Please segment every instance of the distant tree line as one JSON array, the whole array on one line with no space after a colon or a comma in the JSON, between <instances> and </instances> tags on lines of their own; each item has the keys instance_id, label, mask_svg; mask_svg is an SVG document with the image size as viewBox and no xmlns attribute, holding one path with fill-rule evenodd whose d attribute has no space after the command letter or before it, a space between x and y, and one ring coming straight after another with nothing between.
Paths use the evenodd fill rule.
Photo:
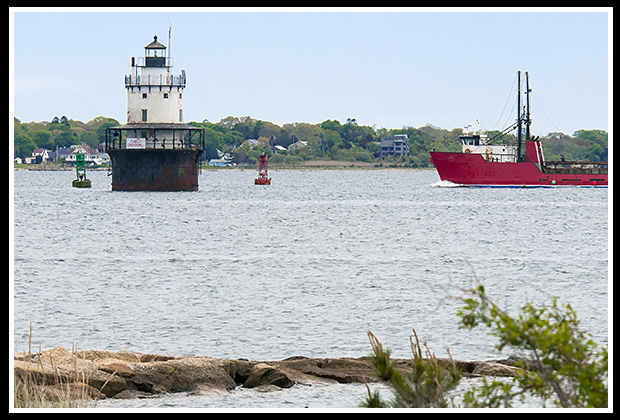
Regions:
<instances>
[{"instance_id":1,"label":"distant tree line","mask_svg":"<svg viewBox=\"0 0 620 420\"><path fill-rule=\"evenodd\" d=\"M559 132L552 132L541 138L546 160L559 160L563 157L567 160L608 161L608 131L597 129L592 130L577 130L572 136Z\"/></svg>"},{"instance_id":2,"label":"distant tree line","mask_svg":"<svg viewBox=\"0 0 620 420\"><path fill-rule=\"evenodd\" d=\"M59 119L56 115L51 121L37 122L21 123L19 119L14 118L14 157L27 157L32 155L32 151L36 148L44 148L50 150L56 150L56 148L65 148L73 145L85 143L94 148L97 148L99 144L105 142L105 128L111 126L119 125L118 121L114 119L103 117L98 117L86 123L69 119L65 115Z\"/></svg>"},{"instance_id":3,"label":"distant tree line","mask_svg":"<svg viewBox=\"0 0 620 420\"><path fill-rule=\"evenodd\" d=\"M355 119L348 118L343 124L337 120L327 120L315 125L302 122L288 123L281 126L268 121L254 119L248 116L242 117L229 116L215 123L205 120L200 123L195 122L191 124L204 128L206 135L206 153L208 159L217 158L217 150L232 153L237 163L256 163L259 154L266 153L270 155L270 162L294 163L309 160L336 160L374 162L379 159L380 142L391 136L398 134L408 134L410 152L409 156L384 158L390 161L397 162L404 166L419 167L427 167L430 162L429 151L461 151L461 145L457 138L462 132L461 128L448 130L429 124L417 128L409 126L397 129L377 128L373 126L359 125ZM546 158L550 160L573 160L608 161L608 133L603 130L579 130L571 135L556 132L547 134L541 138ZM273 152L269 146L278 145L286 148L299 141L306 142L307 147L291 148L285 151ZM517 144L516 136L509 133L496 141ZM257 140L257 145L253 147L247 142L248 138ZM487 134L491 138L499 135L500 131L492 131Z\"/></svg>"},{"instance_id":4,"label":"distant tree line","mask_svg":"<svg viewBox=\"0 0 620 420\"><path fill-rule=\"evenodd\" d=\"M241 117L228 116L215 123L204 120L200 122L191 122L193 126L204 128L206 149L205 154L206 159L218 158L218 151L231 154L237 163L256 164L260 153L270 154L270 162L276 163L293 164L307 160L326 160L379 162L380 142L395 134L408 134L410 150L409 156L385 158L388 162L410 167L427 167L430 162L429 151L460 151L461 147L457 138L462 132L461 128L448 130L429 124L416 128L409 126L397 129L379 128L360 124L353 118L349 118L343 123L337 120L327 120L317 124L301 122L286 123L281 126L274 123L245 116ZM120 124L114 119L101 116L85 123L64 117L55 117L49 122L35 122L23 123L14 118L14 157L29 157L35 148L53 149L84 143L96 147L105 141L105 128ZM546 160L575 160L608 161L608 133L603 130L589 130L577 130L571 135L558 132L553 132L541 137ZM516 144L515 135L509 134L495 141L501 143ZM498 130L486 133L492 138L498 135ZM256 139L256 145L250 145L248 139ZM274 152L274 145L283 146Z\"/></svg>"}]
</instances>

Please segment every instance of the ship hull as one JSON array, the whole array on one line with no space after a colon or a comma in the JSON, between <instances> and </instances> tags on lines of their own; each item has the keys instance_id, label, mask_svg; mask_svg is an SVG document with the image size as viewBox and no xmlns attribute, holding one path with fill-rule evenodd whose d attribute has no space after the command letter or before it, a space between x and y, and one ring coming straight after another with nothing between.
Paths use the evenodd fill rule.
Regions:
<instances>
[{"instance_id":1,"label":"ship hull","mask_svg":"<svg viewBox=\"0 0 620 420\"><path fill-rule=\"evenodd\" d=\"M198 149L108 149L107 152L110 157L112 165L112 191L198 191L198 184L199 162L202 150Z\"/></svg>"},{"instance_id":2,"label":"ship hull","mask_svg":"<svg viewBox=\"0 0 620 420\"><path fill-rule=\"evenodd\" d=\"M456 153L446 152L431 152L431 159L436 168L441 180L463 185L474 186L561 186L565 185L590 186L608 186L608 174L583 173L565 173L545 172L540 169L538 164L531 162L488 162L479 154Z\"/></svg>"}]
</instances>

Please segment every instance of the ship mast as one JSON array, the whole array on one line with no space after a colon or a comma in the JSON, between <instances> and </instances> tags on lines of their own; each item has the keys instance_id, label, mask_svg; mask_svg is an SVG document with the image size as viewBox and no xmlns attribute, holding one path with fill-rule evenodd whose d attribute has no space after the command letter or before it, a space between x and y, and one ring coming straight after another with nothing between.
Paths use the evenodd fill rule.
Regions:
<instances>
[{"instance_id":1,"label":"ship mast","mask_svg":"<svg viewBox=\"0 0 620 420\"><path fill-rule=\"evenodd\" d=\"M527 72L525 73L526 77L526 116L525 122L526 132L526 140L530 140L531 137L530 132L530 126L531 122L530 115L530 94L531 90L529 87L529 73Z\"/></svg>"},{"instance_id":2,"label":"ship mast","mask_svg":"<svg viewBox=\"0 0 620 420\"><path fill-rule=\"evenodd\" d=\"M517 156L517 161L523 161L522 156L522 152L523 133L522 135L523 125L525 125L525 139L529 140L531 136L530 131L530 126L531 122L530 115L530 94L531 90L529 87L529 73L525 71L526 83L526 88L524 93L526 96L526 102L523 111L521 108L521 73L519 70L517 73L518 79L517 110L517 137L518 141Z\"/></svg>"},{"instance_id":3,"label":"ship mast","mask_svg":"<svg viewBox=\"0 0 620 420\"><path fill-rule=\"evenodd\" d=\"M521 105L521 73L519 70L517 73L518 79L517 84L518 88L517 101L517 137L518 141L517 156L517 161L521 161L522 136L522 128Z\"/></svg>"}]
</instances>

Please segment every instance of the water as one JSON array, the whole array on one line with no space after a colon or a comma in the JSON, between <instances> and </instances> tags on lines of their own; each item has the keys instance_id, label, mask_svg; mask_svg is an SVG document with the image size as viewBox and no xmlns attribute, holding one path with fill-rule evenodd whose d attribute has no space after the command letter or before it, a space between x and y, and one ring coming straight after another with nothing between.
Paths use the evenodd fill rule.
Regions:
<instances>
[{"instance_id":1,"label":"water","mask_svg":"<svg viewBox=\"0 0 620 420\"><path fill-rule=\"evenodd\" d=\"M74 172L15 172L14 177L14 274L13 281L14 351L27 350L30 321L34 346L46 349L58 346L117 351L123 349L149 353L274 360L300 355L310 357L361 357L371 352L366 332L371 329L396 357L410 357L409 338L412 327L439 357L447 356L446 347L459 360L484 360L507 356L494 349L495 340L481 331L459 331L456 311L461 290L481 282L496 301L513 311L527 302L549 303L554 295L577 310L583 326L599 344L608 344L608 188L491 189L485 188L441 188L435 171L271 171L271 186L254 186L255 171L206 171L201 174L199 192L112 192L106 172L88 172L92 189L71 188ZM273 398L293 398L294 393L250 393L243 389L227 396L226 404L260 405ZM327 406L358 404L339 400L339 392L330 390L313 402ZM175 396L171 405L206 406L217 400L199 402L196 396ZM296 388L301 403L317 387Z\"/></svg>"}]
</instances>

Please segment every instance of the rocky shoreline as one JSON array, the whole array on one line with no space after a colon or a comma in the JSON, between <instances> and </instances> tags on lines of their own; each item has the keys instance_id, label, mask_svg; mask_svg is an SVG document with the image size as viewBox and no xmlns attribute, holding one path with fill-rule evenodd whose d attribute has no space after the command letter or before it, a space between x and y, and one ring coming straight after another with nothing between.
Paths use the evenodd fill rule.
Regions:
<instances>
[{"instance_id":1,"label":"rocky shoreline","mask_svg":"<svg viewBox=\"0 0 620 420\"><path fill-rule=\"evenodd\" d=\"M356 383L377 382L369 357L351 358L312 358L297 356L278 361L251 361L243 359L222 359L207 357L160 355L121 350L117 352L90 350L71 352L61 346L33 355L19 353L14 355L14 375L24 382L49 389L70 384L70 388L80 396L94 399L115 398L142 398L164 393L187 392L224 392L232 390L239 386L250 388L268 385L283 388L289 388L296 384L310 384L320 382ZM477 362L454 361L457 367L469 376L514 376L521 370L514 366L518 359L511 359ZM395 359L401 369L408 369L410 359Z\"/></svg>"}]
</instances>

